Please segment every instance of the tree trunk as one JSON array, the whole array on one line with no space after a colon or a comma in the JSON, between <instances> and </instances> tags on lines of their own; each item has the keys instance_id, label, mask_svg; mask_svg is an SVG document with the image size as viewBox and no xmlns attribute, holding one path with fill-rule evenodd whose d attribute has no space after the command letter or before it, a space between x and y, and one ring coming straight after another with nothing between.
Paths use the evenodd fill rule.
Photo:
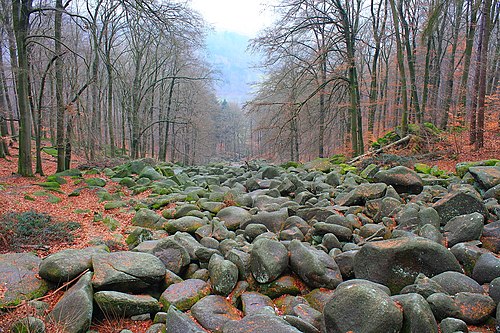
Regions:
<instances>
[{"instance_id":1,"label":"tree trunk","mask_svg":"<svg viewBox=\"0 0 500 333\"><path fill-rule=\"evenodd\" d=\"M57 153L57 172L61 172L65 170L64 145L64 127L65 107L63 99L63 62L61 57L62 47L61 39L62 37L62 11L64 10L62 0L56 0L56 8L54 22L54 35L55 55L58 56L55 62L55 75L56 83L55 87L56 91L57 119L56 139Z\"/></svg>"},{"instance_id":2,"label":"tree trunk","mask_svg":"<svg viewBox=\"0 0 500 333\"><path fill-rule=\"evenodd\" d=\"M483 14L480 34L482 35L482 43L483 45L481 51L481 65L479 83L477 117L477 124L476 128L477 132L475 144L475 149L479 149L484 147L485 112L485 101L487 77L488 55L489 42L491 33L490 26L490 15L492 0L485 0L483 3Z\"/></svg>"},{"instance_id":3,"label":"tree trunk","mask_svg":"<svg viewBox=\"0 0 500 333\"><path fill-rule=\"evenodd\" d=\"M455 63L455 57L458 44L458 41L463 4L464 0L457 0L455 3L455 13L453 29L452 44L452 48L449 60L449 67L446 79L444 102L443 112L440 127L443 130L447 128L449 117L450 109L452 101L453 89L454 85Z\"/></svg>"},{"instance_id":4,"label":"tree trunk","mask_svg":"<svg viewBox=\"0 0 500 333\"><path fill-rule=\"evenodd\" d=\"M19 113L19 148L18 173L23 176L33 177L31 147L31 113L29 109L29 90L28 74L29 68L27 44L26 43L29 31L30 8L32 0L12 0L13 22L17 48L18 60L18 70L16 74L17 82L18 103Z\"/></svg>"},{"instance_id":5,"label":"tree trunk","mask_svg":"<svg viewBox=\"0 0 500 333\"><path fill-rule=\"evenodd\" d=\"M399 26L399 19L398 14L395 3L395 0L389 0L391 7L394 25L396 42L397 46L397 57L399 70L400 74L401 88L401 94L403 107L401 121L401 128L402 136L406 136L408 129L408 106L407 87L405 70L403 50L400 33Z\"/></svg>"}]
</instances>

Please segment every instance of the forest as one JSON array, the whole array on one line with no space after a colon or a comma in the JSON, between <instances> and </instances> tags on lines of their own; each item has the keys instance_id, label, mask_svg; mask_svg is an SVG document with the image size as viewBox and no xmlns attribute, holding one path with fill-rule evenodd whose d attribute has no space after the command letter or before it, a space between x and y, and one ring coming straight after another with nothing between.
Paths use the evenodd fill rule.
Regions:
<instances>
[{"instance_id":1,"label":"forest","mask_svg":"<svg viewBox=\"0 0 500 333\"><path fill-rule=\"evenodd\" d=\"M249 50L263 56L259 66L264 73L244 105L220 99L214 91L221 74L207 62L205 39L209 27L200 14L183 1L122 0L68 1L1 0L0 128L1 132L0 157L9 154L9 143L19 142L18 173L25 176L43 174L42 151L57 155L57 171L68 169L75 153L91 161L119 157L152 157L158 160L190 164L260 158L276 161L303 161L330 156L340 151L356 156L364 153L376 139L395 129L402 138L416 126L432 126L444 131L467 131L469 143L479 149L484 146L485 133L498 130L498 125L489 129L485 124L499 123L498 85L500 61L499 4L491 0L322 0L282 0L266 9L274 12L276 19L272 26L266 27L250 43Z\"/></svg>"}]
</instances>

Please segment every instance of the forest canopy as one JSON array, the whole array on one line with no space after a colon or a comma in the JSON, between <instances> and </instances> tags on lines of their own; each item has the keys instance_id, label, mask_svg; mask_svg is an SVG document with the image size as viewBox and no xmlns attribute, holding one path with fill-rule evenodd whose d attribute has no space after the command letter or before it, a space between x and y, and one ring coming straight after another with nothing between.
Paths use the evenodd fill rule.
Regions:
<instances>
[{"instance_id":1,"label":"forest canopy","mask_svg":"<svg viewBox=\"0 0 500 333\"><path fill-rule=\"evenodd\" d=\"M396 128L402 138L415 125L429 124L446 131L461 129L469 132L469 141L478 149L484 146L487 121L499 124L498 87L500 55L499 5L493 0L321 0L281 0L267 9L274 12L276 20L251 41L249 49L264 57L259 65L264 73L244 107L217 96L214 88L221 76L207 60L205 40L209 27L200 14L191 8L188 1L68 0L1 0L0 37L0 158L9 153L9 140L19 140L18 173L22 175L43 174L42 151L50 148L57 157L58 172L71 167L71 156L75 152L91 161L119 157L136 158L148 156L164 161L194 164L214 161L264 158L279 161L303 161L347 151L355 156L362 154L375 139Z\"/></svg>"}]
</instances>

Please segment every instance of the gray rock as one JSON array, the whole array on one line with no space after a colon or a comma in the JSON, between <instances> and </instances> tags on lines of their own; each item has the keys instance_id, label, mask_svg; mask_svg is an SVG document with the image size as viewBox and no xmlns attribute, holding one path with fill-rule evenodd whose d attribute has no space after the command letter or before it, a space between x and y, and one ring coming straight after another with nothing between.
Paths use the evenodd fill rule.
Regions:
<instances>
[{"instance_id":1,"label":"gray rock","mask_svg":"<svg viewBox=\"0 0 500 333\"><path fill-rule=\"evenodd\" d=\"M500 184L500 166L477 166L469 168L469 172L484 190L488 190L493 187Z\"/></svg>"},{"instance_id":2,"label":"gray rock","mask_svg":"<svg viewBox=\"0 0 500 333\"><path fill-rule=\"evenodd\" d=\"M500 221L497 221L484 225L481 241L483 243L483 247L495 253L500 253Z\"/></svg>"},{"instance_id":3,"label":"gray rock","mask_svg":"<svg viewBox=\"0 0 500 333\"><path fill-rule=\"evenodd\" d=\"M375 180L392 186L398 193L402 193L419 194L423 189L423 185L422 180L415 171L402 166L398 166L388 170L382 170L378 172L374 176Z\"/></svg>"},{"instance_id":4,"label":"gray rock","mask_svg":"<svg viewBox=\"0 0 500 333\"><path fill-rule=\"evenodd\" d=\"M354 277L354 260L356 253L357 255L358 250L349 250L351 251L346 251L334 256L334 258L337 264L342 275L343 279L350 279Z\"/></svg>"},{"instance_id":5,"label":"gray rock","mask_svg":"<svg viewBox=\"0 0 500 333\"><path fill-rule=\"evenodd\" d=\"M499 277L492 280L489 285L489 296L494 300L496 304L500 303L500 277Z\"/></svg>"},{"instance_id":6,"label":"gray rock","mask_svg":"<svg viewBox=\"0 0 500 333\"><path fill-rule=\"evenodd\" d=\"M473 270L472 277L475 280L479 283L482 284L491 282L494 278L500 277L500 259L491 253L485 253L480 256L475 265Z\"/></svg>"},{"instance_id":7,"label":"gray rock","mask_svg":"<svg viewBox=\"0 0 500 333\"><path fill-rule=\"evenodd\" d=\"M90 328L93 312L93 290L91 282L92 276L92 272L88 272L81 277L76 284L71 287L57 303L49 315L54 321L64 327L68 332L81 333L85 333Z\"/></svg>"},{"instance_id":8,"label":"gray rock","mask_svg":"<svg viewBox=\"0 0 500 333\"><path fill-rule=\"evenodd\" d=\"M343 282L338 286L336 290L339 290L343 288L350 288L351 286L358 285L364 285L371 288L377 288L389 296L391 296L391 292L389 288L388 287L378 283L367 280L359 279L352 279Z\"/></svg>"},{"instance_id":9,"label":"gray rock","mask_svg":"<svg viewBox=\"0 0 500 333\"><path fill-rule=\"evenodd\" d=\"M385 333L395 333L400 332L403 324L403 315L402 311L391 298L380 289L365 285L353 285L348 288L342 288L334 292L332 298L325 306L323 313L326 333L344 333L349 331L356 332Z\"/></svg>"},{"instance_id":10,"label":"gray rock","mask_svg":"<svg viewBox=\"0 0 500 333\"><path fill-rule=\"evenodd\" d=\"M166 324L166 328L168 333L204 333L207 332L190 317L182 312L178 310L172 305L167 312Z\"/></svg>"},{"instance_id":11,"label":"gray rock","mask_svg":"<svg viewBox=\"0 0 500 333\"><path fill-rule=\"evenodd\" d=\"M392 299L402 305L403 309L403 325L402 332L421 333L419 332L434 333L438 333L438 326L431 309L425 298L418 294L413 293L409 294L392 296Z\"/></svg>"},{"instance_id":12,"label":"gray rock","mask_svg":"<svg viewBox=\"0 0 500 333\"><path fill-rule=\"evenodd\" d=\"M210 295L197 302L191 309L191 313L196 320L206 329L212 332L219 333L223 333L223 328L225 323L232 320L239 320L241 317L239 310L235 307L225 298L221 296Z\"/></svg>"},{"instance_id":13,"label":"gray rock","mask_svg":"<svg viewBox=\"0 0 500 333\"><path fill-rule=\"evenodd\" d=\"M474 293L468 293L459 293L454 296L450 296L445 294L439 293L434 294L428 297L427 301L430 305L436 319L441 320L448 317L452 317L460 319L469 324L475 325L480 324L487 320L490 315L494 312L496 305L490 297L485 295Z\"/></svg>"},{"instance_id":14,"label":"gray rock","mask_svg":"<svg viewBox=\"0 0 500 333\"><path fill-rule=\"evenodd\" d=\"M430 207L421 207L418 213L419 222L419 226L423 226L427 224L433 225L435 228L439 228L441 224L441 222L440 217L438 213L434 208Z\"/></svg>"},{"instance_id":15,"label":"gray rock","mask_svg":"<svg viewBox=\"0 0 500 333\"><path fill-rule=\"evenodd\" d=\"M430 240L440 244L443 245L444 243L444 238L440 231L433 225L429 224L425 224L418 230L418 234L419 236Z\"/></svg>"},{"instance_id":16,"label":"gray rock","mask_svg":"<svg viewBox=\"0 0 500 333\"><path fill-rule=\"evenodd\" d=\"M215 254L211 256L209 263L208 268L210 275L210 279L212 287L216 294L227 296L229 295L236 285L238 281L238 267L232 262L228 260L224 260L224 258L219 255Z\"/></svg>"},{"instance_id":17,"label":"gray rock","mask_svg":"<svg viewBox=\"0 0 500 333\"><path fill-rule=\"evenodd\" d=\"M210 285L203 280L193 279L189 279L184 281L170 285L162 294L160 297L160 302L162 303L164 312L172 306L182 311L187 311L200 299L210 294Z\"/></svg>"},{"instance_id":18,"label":"gray rock","mask_svg":"<svg viewBox=\"0 0 500 333\"><path fill-rule=\"evenodd\" d=\"M39 274L42 278L55 283L61 283L72 280L87 269L92 269L92 255L99 253L104 254L108 252L103 249L104 248L92 247L91 248L81 249L67 249L53 254L47 257L40 263Z\"/></svg>"},{"instance_id":19,"label":"gray rock","mask_svg":"<svg viewBox=\"0 0 500 333\"><path fill-rule=\"evenodd\" d=\"M0 299L0 308L7 306L14 306L20 304L22 301L29 300L43 296L48 291L49 287L46 281L40 279L36 276L41 259L31 253L10 253L6 254L0 254L0 286L5 286L7 287Z\"/></svg>"},{"instance_id":20,"label":"gray rock","mask_svg":"<svg viewBox=\"0 0 500 333\"><path fill-rule=\"evenodd\" d=\"M139 175L140 178L147 178L154 181L156 180L160 180L165 178L163 175L156 171L153 167L149 166L145 166L141 171Z\"/></svg>"},{"instance_id":21,"label":"gray rock","mask_svg":"<svg viewBox=\"0 0 500 333\"><path fill-rule=\"evenodd\" d=\"M11 325L10 330L11 333L45 333L45 326L44 322L40 319L32 316L27 317L23 318L16 321Z\"/></svg>"},{"instance_id":22,"label":"gray rock","mask_svg":"<svg viewBox=\"0 0 500 333\"><path fill-rule=\"evenodd\" d=\"M172 219L168 220L163 224L163 228L170 234L174 234L178 232L195 233L197 229L208 224L205 220L198 217L192 216L185 216L178 219Z\"/></svg>"},{"instance_id":23,"label":"gray rock","mask_svg":"<svg viewBox=\"0 0 500 333\"><path fill-rule=\"evenodd\" d=\"M272 301L268 296L255 292L244 292L241 296L242 309L245 316L248 316L260 313L269 309L270 308L274 315L274 305Z\"/></svg>"},{"instance_id":24,"label":"gray rock","mask_svg":"<svg viewBox=\"0 0 500 333\"><path fill-rule=\"evenodd\" d=\"M291 325L286 321L278 316L263 314L256 314L258 315L246 316L242 320L236 321L229 321L225 324L223 329L223 333L268 333L271 331L274 333L300 333L301 331Z\"/></svg>"},{"instance_id":25,"label":"gray rock","mask_svg":"<svg viewBox=\"0 0 500 333\"><path fill-rule=\"evenodd\" d=\"M455 257L443 246L423 238L399 238L389 240L374 242L370 242L364 245L355 257L354 268L356 278L365 279L380 283L389 287L393 293L397 293L404 287L413 283L418 274L422 273L428 276L433 276L446 271L461 271L461 267Z\"/></svg>"},{"instance_id":26,"label":"gray rock","mask_svg":"<svg viewBox=\"0 0 500 333\"><path fill-rule=\"evenodd\" d=\"M441 321L440 325L441 333L451 333L460 332L467 333L469 332L467 324L462 320L455 318L446 318Z\"/></svg>"},{"instance_id":27,"label":"gray rock","mask_svg":"<svg viewBox=\"0 0 500 333\"><path fill-rule=\"evenodd\" d=\"M441 224L444 225L451 219L458 216L474 213L479 213L484 216L487 216L488 212L482 200L475 195L475 194L463 191L455 191L447 194L442 198L433 204L433 208L437 211L441 219Z\"/></svg>"},{"instance_id":28,"label":"gray rock","mask_svg":"<svg viewBox=\"0 0 500 333\"><path fill-rule=\"evenodd\" d=\"M242 279L246 279L249 275L251 273L250 264L250 254L236 249L233 249L226 253L226 258L232 262L237 266L239 274L239 278Z\"/></svg>"},{"instance_id":29,"label":"gray rock","mask_svg":"<svg viewBox=\"0 0 500 333\"><path fill-rule=\"evenodd\" d=\"M242 208L234 206L230 206L222 209L216 215L219 219L225 223L226 227L230 230L234 230L239 229L241 225L245 225L248 221L249 222L252 216L248 211Z\"/></svg>"},{"instance_id":30,"label":"gray rock","mask_svg":"<svg viewBox=\"0 0 500 333\"><path fill-rule=\"evenodd\" d=\"M152 324L154 325L150 326L146 332L147 333L165 333L166 331L166 325L162 323L158 323L156 324Z\"/></svg>"},{"instance_id":31,"label":"gray rock","mask_svg":"<svg viewBox=\"0 0 500 333\"><path fill-rule=\"evenodd\" d=\"M154 298L148 295L133 295L112 291L101 291L94 294L94 299L97 304L106 317L130 317L143 314L155 313L160 310L160 303Z\"/></svg>"},{"instance_id":32,"label":"gray rock","mask_svg":"<svg viewBox=\"0 0 500 333\"><path fill-rule=\"evenodd\" d=\"M262 238L255 241L251 253L250 259L251 271L257 282L262 283L267 283L276 279L284 272L288 265L288 251L282 243L273 240Z\"/></svg>"},{"instance_id":33,"label":"gray rock","mask_svg":"<svg viewBox=\"0 0 500 333\"><path fill-rule=\"evenodd\" d=\"M139 292L152 287L159 283L165 275L165 267L161 260L153 255L146 253L132 252L125 251L106 254L97 254L92 257L92 263L94 270L94 275L92 281L94 287L98 290L110 290L126 292Z\"/></svg>"},{"instance_id":34,"label":"gray rock","mask_svg":"<svg viewBox=\"0 0 500 333\"><path fill-rule=\"evenodd\" d=\"M484 193L483 197L485 200L494 198L500 201L500 184L499 184L495 186L494 186L488 190Z\"/></svg>"},{"instance_id":35,"label":"gray rock","mask_svg":"<svg viewBox=\"0 0 500 333\"><path fill-rule=\"evenodd\" d=\"M367 202L365 201L381 198L384 196L387 188L387 185L383 183L364 183L356 187L347 194L338 200L335 200L336 204L343 206L363 205Z\"/></svg>"},{"instance_id":36,"label":"gray rock","mask_svg":"<svg viewBox=\"0 0 500 333\"><path fill-rule=\"evenodd\" d=\"M293 315L287 315L283 316L284 321L285 320L291 325L298 329L300 332L307 333L321 333L320 330L315 327L306 321L300 318Z\"/></svg>"},{"instance_id":37,"label":"gray rock","mask_svg":"<svg viewBox=\"0 0 500 333\"><path fill-rule=\"evenodd\" d=\"M132 225L147 228L157 229L162 227L163 224L166 220L156 213L156 211L151 210L144 208L142 208L137 211L135 215L132 219Z\"/></svg>"},{"instance_id":38,"label":"gray rock","mask_svg":"<svg viewBox=\"0 0 500 333\"><path fill-rule=\"evenodd\" d=\"M249 221L241 224L241 228L244 229L250 224L261 224L266 226L268 230L273 231L271 232L277 233L284 229L285 222L289 216L287 209L282 209L277 211L271 212L260 212L255 215L253 215Z\"/></svg>"},{"instance_id":39,"label":"gray rock","mask_svg":"<svg viewBox=\"0 0 500 333\"><path fill-rule=\"evenodd\" d=\"M477 293L481 294L484 292L482 287L476 281L469 277L463 274L458 272L448 271L437 275L431 278L431 280L438 283L443 289L447 294L454 295L460 292L466 292Z\"/></svg>"},{"instance_id":40,"label":"gray rock","mask_svg":"<svg viewBox=\"0 0 500 333\"><path fill-rule=\"evenodd\" d=\"M483 230L484 224L484 216L477 212L466 215L457 216L450 219L446 224L444 228L445 236L448 241L448 246L451 247L459 243L474 240L478 240L481 236Z\"/></svg>"},{"instance_id":41,"label":"gray rock","mask_svg":"<svg viewBox=\"0 0 500 333\"><path fill-rule=\"evenodd\" d=\"M472 273L477 261L481 255L489 252L486 250L478 247L474 244L470 243L459 243L452 247L451 250L452 253L463 267L466 274L472 277Z\"/></svg>"},{"instance_id":42,"label":"gray rock","mask_svg":"<svg viewBox=\"0 0 500 333\"><path fill-rule=\"evenodd\" d=\"M172 237L162 239L146 241L139 244L133 251L147 253L151 254L159 258L168 270L178 274L190 263L190 256L186 249L181 245Z\"/></svg>"},{"instance_id":43,"label":"gray rock","mask_svg":"<svg viewBox=\"0 0 500 333\"><path fill-rule=\"evenodd\" d=\"M299 241L294 240L289 244L290 258L290 265L293 271L298 274L307 285L314 288L324 287L322 288L335 289L342 281L342 277L338 266L333 258L332 258L322 251L308 247Z\"/></svg>"},{"instance_id":44,"label":"gray rock","mask_svg":"<svg viewBox=\"0 0 500 333\"><path fill-rule=\"evenodd\" d=\"M346 227L335 224L332 224L324 222L318 222L313 225L315 235L320 235L322 236L328 233L334 234L340 241L350 241L352 237L352 230Z\"/></svg>"},{"instance_id":45,"label":"gray rock","mask_svg":"<svg viewBox=\"0 0 500 333\"><path fill-rule=\"evenodd\" d=\"M400 293L405 294L416 293L421 295L427 299L431 295L435 293L447 293L441 285L429 278L423 274L419 274L415 280L415 283L407 286L402 289Z\"/></svg>"}]
</instances>

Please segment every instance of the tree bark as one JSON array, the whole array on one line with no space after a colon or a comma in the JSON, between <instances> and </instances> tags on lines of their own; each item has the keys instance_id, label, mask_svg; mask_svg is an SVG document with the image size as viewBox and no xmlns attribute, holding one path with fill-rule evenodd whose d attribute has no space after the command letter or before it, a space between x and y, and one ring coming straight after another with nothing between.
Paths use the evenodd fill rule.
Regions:
<instances>
[{"instance_id":1,"label":"tree bark","mask_svg":"<svg viewBox=\"0 0 500 333\"><path fill-rule=\"evenodd\" d=\"M31 148L31 113L29 107L29 87L28 76L29 66L27 45L26 41L29 33L30 12L32 0L12 0L13 24L15 34L17 49L18 70L16 74L16 80L18 99L19 117L19 148L18 171L19 175L29 177L33 176Z\"/></svg>"}]
</instances>

